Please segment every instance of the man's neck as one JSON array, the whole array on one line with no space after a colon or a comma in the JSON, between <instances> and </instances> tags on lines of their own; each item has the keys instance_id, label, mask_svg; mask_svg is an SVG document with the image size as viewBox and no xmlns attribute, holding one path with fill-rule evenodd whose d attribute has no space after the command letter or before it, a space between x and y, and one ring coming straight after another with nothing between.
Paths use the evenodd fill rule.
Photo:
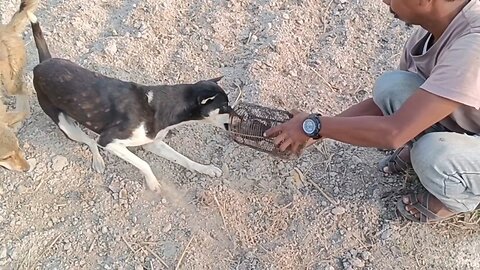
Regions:
<instances>
[{"instance_id":1,"label":"man's neck","mask_svg":"<svg viewBox=\"0 0 480 270\"><path fill-rule=\"evenodd\" d=\"M437 3L437 6L433 8L431 14L425 18L425 22L420 25L434 36L434 41L437 41L447 28L448 26L453 20L469 1L470 0L458 0L449 2L447 1L441 0L442 3Z\"/></svg>"}]
</instances>

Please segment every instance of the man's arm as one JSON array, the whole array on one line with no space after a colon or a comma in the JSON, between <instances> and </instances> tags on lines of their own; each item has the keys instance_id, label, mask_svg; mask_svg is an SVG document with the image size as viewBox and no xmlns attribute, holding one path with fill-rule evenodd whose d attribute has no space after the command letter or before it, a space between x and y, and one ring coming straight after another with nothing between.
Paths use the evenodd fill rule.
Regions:
<instances>
[{"instance_id":1,"label":"man's arm","mask_svg":"<svg viewBox=\"0 0 480 270\"><path fill-rule=\"evenodd\" d=\"M361 102L350 107L336 116L343 117L364 116L382 116L383 114L379 107L377 106L373 100L373 98L369 98Z\"/></svg>"},{"instance_id":2,"label":"man's arm","mask_svg":"<svg viewBox=\"0 0 480 270\"><path fill-rule=\"evenodd\" d=\"M320 133L322 137L332 139L346 143L359 146L376 147L392 149L400 147L423 131L452 113L460 104L456 102L436 95L421 89L415 92L396 113L390 116L359 116L347 117L343 116L327 117L321 117L322 127ZM299 113L291 120L281 125L275 127L267 131L266 136L271 137L275 137L274 142L283 151L289 148L296 153L309 139L304 133L302 129L302 123L309 114L303 113Z\"/></svg>"}]
</instances>

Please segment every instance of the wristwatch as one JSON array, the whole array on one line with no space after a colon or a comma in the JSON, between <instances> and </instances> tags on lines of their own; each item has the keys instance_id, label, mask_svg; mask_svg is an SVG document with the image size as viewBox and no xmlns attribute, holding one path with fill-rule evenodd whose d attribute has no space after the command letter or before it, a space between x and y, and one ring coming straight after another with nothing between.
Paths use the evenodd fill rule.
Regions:
<instances>
[{"instance_id":1,"label":"wristwatch","mask_svg":"<svg viewBox=\"0 0 480 270\"><path fill-rule=\"evenodd\" d=\"M309 137L314 139L318 139L320 138L321 122L319 117L322 116L319 114L311 114L304 120L303 125L303 130L305 134Z\"/></svg>"}]
</instances>

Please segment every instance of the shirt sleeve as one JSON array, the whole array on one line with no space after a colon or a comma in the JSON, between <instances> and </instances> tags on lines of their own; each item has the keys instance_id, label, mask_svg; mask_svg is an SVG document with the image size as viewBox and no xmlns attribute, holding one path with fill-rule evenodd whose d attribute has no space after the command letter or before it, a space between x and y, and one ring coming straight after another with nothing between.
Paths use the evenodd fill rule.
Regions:
<instances>
[{"instance_id":1,"label":"shirt sleeve","mask_svg":"<svg viewBox=\"0 0 480 270\"><path fill-rule=\"evenodd\" d=\"M479 109L480 105L480 33L471 33L455 41L443 54L439 56L438 60L430 75L421 88L429 92L474 108Z\"/></svg>"}]
</instances>

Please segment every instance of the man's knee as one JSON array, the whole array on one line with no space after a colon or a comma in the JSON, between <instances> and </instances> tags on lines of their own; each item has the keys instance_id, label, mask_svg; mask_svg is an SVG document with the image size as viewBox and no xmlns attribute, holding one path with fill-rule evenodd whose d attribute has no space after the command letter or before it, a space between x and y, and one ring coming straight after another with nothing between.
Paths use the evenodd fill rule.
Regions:
<instances>
[{"instance_id":1,"label":"man's knee","mask_svg":"<svg viewBox=\"0 0 480 270\"><path fill-rule=\"evenodd\" d=\"M413 144L410 154L412 165L422 184L430 193L436 197L452 210L457 211L468 211L476 207L480 200L480 196L474 196L472 191L476 192L477 188L471 184L469 177L464 177L464 173L479 170L476 168L470 168L471 162L464 163L465 158L462 152L470 145L470 149L475 147L466 135L447 132L432 132L424 135Z\"/></svg>"},{"instance_id":2,"label":"man's knee","mask_svg":"<svg viewBox=\"0 0 480 270\"><path fill-rule=\"evenodd\" d=\"M415 73L404 71L390 71L392 72L387 72L382 75L376 80L373 91L373 100L385 115L389 115L398 110L401 105L422 85L425 80Z\"/></svg>"}]
</instances>

